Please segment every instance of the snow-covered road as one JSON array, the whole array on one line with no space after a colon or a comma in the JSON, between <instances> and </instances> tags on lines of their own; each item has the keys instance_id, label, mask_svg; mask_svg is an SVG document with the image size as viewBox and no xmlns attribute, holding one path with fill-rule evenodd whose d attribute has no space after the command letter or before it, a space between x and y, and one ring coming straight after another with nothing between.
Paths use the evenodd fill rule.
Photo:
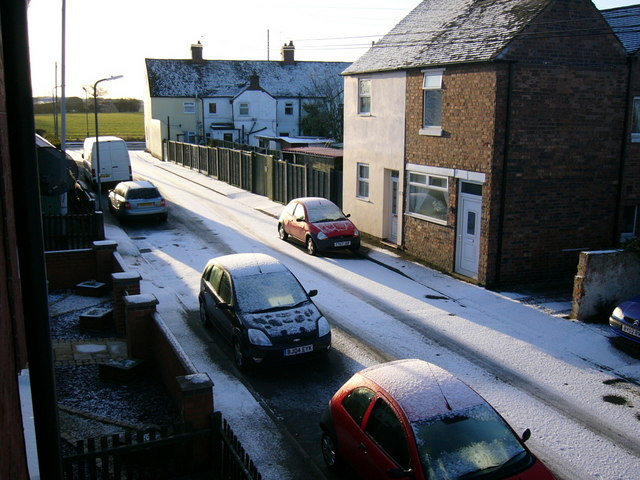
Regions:
<instances>
[{"instance_id":1,"label":"snow-covered road","mask_svg":"<svg viewBox=\"0 0 640 480\"><path fill-rule=\"evenodd\" d=\"M519 432L530 426L534 434L528 445L562 479L630 480L639 478L640 460L640 395L638 362L613 346L607 329L558 318L501 295L402 260L382 251L370 253L382 263L391 263L402 275L368 259L342 256L310 257L296 245L278 240L274 217L280 206L182 167L158 161L144 152L131 152L134 174L154 181L171 204L169 225L128 229L128 234L117 226L107 227L107 236L119 242L118 250L131 269L139 270L143 277L142 290L159 298L159 311L199 370L208 372L214 381L216 406L230 422L265 478L297 478L285 465L290 459L276 448L264 449L282 434L273 426L274 420L236 378L213 363L206 344L185 325L185 318L198 309L197 298L200 271L210 257L235 252L262 252L275 256L292 270L307 289L319 289L315 302L336 327L370 346L372 352L350 352L349 343L336 346L341 355L354 357L349 368L356 370L385 358L421 358L444 367L479 391ZM317 429L317 418L309 419L309 429Z\"/></svg>"}]
</instances>

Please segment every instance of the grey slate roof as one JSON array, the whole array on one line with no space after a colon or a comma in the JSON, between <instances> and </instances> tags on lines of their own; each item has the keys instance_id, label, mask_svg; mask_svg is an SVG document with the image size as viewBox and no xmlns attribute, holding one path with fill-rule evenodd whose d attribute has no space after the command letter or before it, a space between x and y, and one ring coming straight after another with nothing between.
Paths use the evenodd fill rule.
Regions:
<instances>
[{"instance_id":1,"label":"grey slate roof","mask_svg":"<svg viewBox=\"0 0 640 480\"><path fill-rule=\"evenodd\" d=\"M255 72L259 75L261 87L274 97L283 97L308 96L315 91L314 84L322 84L333 77L341 87L342 81L339 75L350 64L343 62L306 62L300 61L287 65L278 61L204 60L198 63L192 60L146 59L145 61L151 97L195 97L232 97L239 93L248 85L250 76Z\"/></svg>"},{"instance_id":2,"label":"grey slate roof","mask_svg":"<svg viewBox=\"0 0 640 480\"><path fill-rule=\"evenodd\" d=\"M424 0L366 53L343 72L343 75L381 71L415 68L432 65L443 65L455 63L485 61L494 59L521 30L527 26L552 0Z\"/></svg>"},{"instance_id":3,"label":"grey slate roof","mask_svg":"<svg viewBox=\"0 0 640 480\"><path fill-rule=\"evenodd\" d=\"M632 54L636 52L640 49L640 5L623 7L612 9L604 10L600 11L620 40L628 54Z\"/></svg>"}]
</instances>

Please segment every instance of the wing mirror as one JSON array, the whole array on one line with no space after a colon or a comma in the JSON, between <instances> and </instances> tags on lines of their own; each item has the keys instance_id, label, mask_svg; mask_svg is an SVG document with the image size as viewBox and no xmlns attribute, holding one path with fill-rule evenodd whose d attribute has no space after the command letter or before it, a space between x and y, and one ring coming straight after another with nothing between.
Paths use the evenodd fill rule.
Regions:
<instances>
[{"instance_id":1,"label":"wing mirror","mask_svg":"<svg viewBox=\"0 0 640 480\"><path fill-rule=\"evenodd\" d=\"M223 311L231 311L231 305L225 302L220 302L216 304L217 308L218 308Z\"/></svg>"},{"instance_id":2,"label":"wing mirror","mask_svg":"<svg viewBox=\"0 0 640 480\"><path fill-rule=\"evenodd\" d=\"M528 427L522 434L521 438L523 442L525 442L529 440L531 436L531 431Z\"/></svg>"},{"instance_id":3,"label":"wing mirror","mask_svg":"<svg viewBox=\"0 0 640 480\"><path fill-rule=\"evenodd\" d=\"M313 297L317 295L318 293L317 289L313 289L309 291L308 294L309 297Z\"/></svg>"}]
</instances>

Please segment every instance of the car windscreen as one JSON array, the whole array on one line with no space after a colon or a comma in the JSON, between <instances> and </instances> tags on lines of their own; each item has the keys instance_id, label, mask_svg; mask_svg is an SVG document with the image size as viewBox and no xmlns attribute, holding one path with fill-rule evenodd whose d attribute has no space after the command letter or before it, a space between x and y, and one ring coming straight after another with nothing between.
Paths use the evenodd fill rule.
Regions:
<instances>
[{"instance_id":1,"label":"car windscreen","mask_svg":"<svg viewBox=\"0 0 640 480\"><path fill-rule=\"evenodd\" d=\"M492 478L498 471L511 470L515 463L529 461L529 455L510 429L496 412L487 405L478 405L467 409L452 412L435 418L412 423L412 428L414 432L421 461L426 472L426 478L435 479L484 478L482 474L491 474L486 478ZM498 475L497 478L505 478Z\"/></svg>"},{"instance_id":2,"label":"car windscreen","mask_svg":"<svg viewBox=\"0 0 640 480\"><path fill-rule=\"evenodd\" d=\"M234 288L237 305L240 311L247 313L255 313L292 307L309 301L308 296L294 276L289 271L258 274L234 278Z\"/></svg>"},{"instance_id":3,"label":"car windscreen","mask_svg":"<svg viewBox=\"0 0 640 480\"><path fill-rule=\"evenodd\" d=\"M130 200L143 199L148 199L157 198L161 196L156 188L138 188L136 189L132 189L128 191L126 198Z\"/></svg>"},{"instance_id":4,"label":"car windscreen","mask_svg":"<svg viewBox=\"0 0 640 480\"><path fill-rule=\"evenodd\" d=\"M308 221L312 223L336 221L346 219L343 213L335 204L324 203L319 205L308 205L307 207Z\"/></svg>"}]
</instances>

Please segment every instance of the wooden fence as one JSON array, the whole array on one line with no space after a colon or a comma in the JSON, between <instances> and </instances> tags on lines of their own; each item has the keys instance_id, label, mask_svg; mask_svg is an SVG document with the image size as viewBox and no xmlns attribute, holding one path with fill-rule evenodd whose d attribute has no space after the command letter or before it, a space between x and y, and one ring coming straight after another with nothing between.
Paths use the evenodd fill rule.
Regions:
<instances>
[{"instance_id":1,"label":"wooden fence","mask_svg":"<svg viewBox=\"0 0 640 480\"><path fill-rule=\"evenodd\" d=\"M335 169L324 171L302 164L296 164L276 159L272 156L255 152L219 147L210 147L171 141L167 144L167 160L199 172L253 193L266 196L272 200L284 204L297 197L316 196L327 198L342 207L342 172Z\"/></svg>"},{"instance_id":2,"label":"wooden fence","mask_svg":"<svg viewBox=\"0 0 640 480\"><path fill-rule=\"evenodd\" d=\"M73 448L73 452L63 457L63 479L68 480L134 480L186 478L185 474L206 474L208 478L230 480L262 480L262 477L226 421L222 417L219 411L212 414L211 429L190 430L183 425L153 429L133 433L129 432L77 441ZM204 467L194 468L193 454L203 442L210 450L209 461Z\"/></svg>"},{"instance_id":3,"label":"wooden fence","mask_svg":"<svg viewBox=\"0 0 640 480\"><path fill-rule=\"evenodd\" d=\"M91 248L93 242L99 240L105 240L104 227L104 220L102 211L86 214L51 215L53 214L42 215L44 243L45 251L67 250Z\"/></svg>"}]
</instances>

